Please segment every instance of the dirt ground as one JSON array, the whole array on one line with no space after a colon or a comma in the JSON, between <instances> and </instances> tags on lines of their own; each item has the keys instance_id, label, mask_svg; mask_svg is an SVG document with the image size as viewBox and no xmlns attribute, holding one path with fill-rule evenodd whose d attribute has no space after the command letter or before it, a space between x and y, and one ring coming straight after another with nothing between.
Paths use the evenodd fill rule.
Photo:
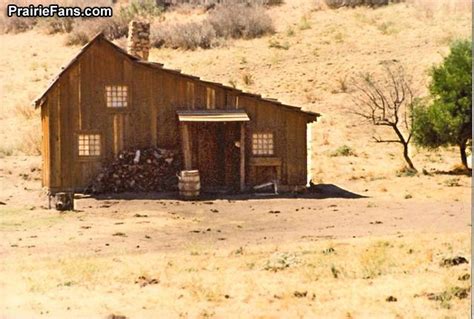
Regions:
<instances>
[{"instance_id":1,"label":"dirt ground","mask_svg":"<svg viewBox=\"0 0 474 319\"><path fill-rule=\"evenodd\" d=\"M1 192L0 197L1 230L0 257L2 261L0 279L1 290L7 292L0 303L2 318L103 318L111 314L121 314L133 318L165 317L202 318L286 318L290 317L309 318L316 316L340 318L418 318L466 317L469 310L467 299L456 297L456 289L469 289L469 282L457 279L469 272L469 264L441 268L442 259L462 256L470 260L470 181L468 177L458 177L456 186L433 187L433 180L444 181L444 176L395 177L389 184L404 184L406 190L396 201L377 186L352 184L338 185L320 184L318 193L270 198L251 196L181 202L174 194L128 194L97 198L83 197L76 199L76 212L62 213L47 209L47 198L41 190L38 157L11 157L2 158L0 169ZM291 260L283 268L278 258ZM445 196L425 197L438 191ZM386 302L392 295L398 302ZM419 196L415 188L425 188ZM276 266L270 266L276 257Z\"/></svg>"},{"instance_id":2,"label":"dirt ground","mask_svg":"<svg viewBox=\"0 0 474 319\"><path fill-rule=\"evenodd\" d=\"M266 196L253 194L236 196L231 195L215 199L210 195L199 201L183 201L174 193L115 194L93 197L86 195L76 195L75 213L58 214L55 210L47 210L48 199L41 187L38 168L40 157L9 157L3 159L0 168L2 184L7 187L2 191L0 200L7 204L0 207L9 210L27 210L32 220L39 219L59 218L71 227L68 231L87 237L87 233L93 233L95 239L85 238L77 243L81 246L85 245L92 249L111 233L122 232L127 233L127 240L123 239L123 243L143 242L142 250L153 249L180 249L190 242L206 245L213 241L217 248L238 245L274 244L297 241L298 239L351 238L375 235L394 235L414 233L461 232L470 230L470 177L461 176L447 181L455 181L457 185L437 187L430 186L438 176L399 177L389 184L405 183L406 194L412 193L416 195L398 194L405 199L396 201L377 188L373 190L367 188L359 192L329 184L319 184L317 192L302 194L282 194L278 196ZM64 232L63 222L55 230L55 223L40 231L46 231L42 238L55 238L49 232ZM418 187L423 188L426 193L436 194L436 190L442 191L445 195L439 198L435 196L421 197L422 192L407 191ZM141 240L144 234L160 239L152 242ZM54 251L61 250L52 243L46 245ZM19 227L14 234L16 238L21 225L11 224ZM61 243L69 247L71 243ZM90 227L83 228L83 223Z\"/></svg>"},{"instance_id":3,"label":"dirt ground","mask_svg":"<svg viewBox=\"0 0 474 319\"><path fill-rule=\"evenodd\" d=\"M65 34L49 35L37 30L16 34L1 34L0 89L1 102L0 127L0 318L104 318L112 314L136 318L464 318L469 315L471 248L471 177L446 174L459 164L458 150L454 148L428 151L412 147L409 152L420 173L413 176L397 172L403 165L399 145L382 145L370 142L373 135L390 138L392 132L375 129L351 114L351 79L362 71L377 74L383 61L397 60L408 70L418 96L426 96L429 69L447 54L451 41L473 36L471 6L461 0L438 1L412 0L376 9L367 8L318 10L317 1L289 0L268 10L275 24L276 34L252 40L230 40L217 48L193 51L152 49L149 59L209 80L229 84L322 114L318 122L312 125L311 162L309 172L318 192L296 196L263 197L243 196L188 202L179 200L175 194L148 194L76 199L76 212L62 213L47 209L47 199L41 188L41 157L23 154L38 154L41 141L39 111L32 108L31 103L80 48L64 46ZM179 22L201 17L189 12L170 14L166 19ZM342 146L351 150L350 156L334 156Z\"/></svg>"}]
</instances>

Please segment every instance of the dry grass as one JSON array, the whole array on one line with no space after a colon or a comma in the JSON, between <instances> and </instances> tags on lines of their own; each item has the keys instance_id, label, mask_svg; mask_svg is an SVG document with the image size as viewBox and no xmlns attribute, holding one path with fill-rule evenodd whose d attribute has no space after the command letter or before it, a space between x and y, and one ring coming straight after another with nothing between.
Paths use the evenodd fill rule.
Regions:
<instances>
[{"instance_id":1,"label":"dry grass","mask_svg":"<svg viewBox=\"0 0 474 319\"><path fill-rule=\"evenodd\" d=\"M90 19L53 17L40 19L41 18L8 18L4 13L0 17L0 31L3 33L19 33L34 29L47 34L68 34L64 43L67 45L83 45L99 32L103 32L108 38L114 40L126 36L128 31L128 23L133 19L146 19L152 21L159 19L162 13L163 8L156 5L156 2L152 0L133 0L125 5L120 4L116 4L111 0L100 0L94 2L94 6L105 7L112 7L114 11L113 18L96 18ZM46 5L52 3L58 4L62 6L69 6L86 7L91 5L87 0L62 0L58 1L42 0L37 0L32 3ZM23 0L16 0L12 2L25 7L31 3ZM7 3L1 3L0 8L5 13Z\"/></svg>"},{"instance_id":2,"label":"dry grass","mask_svg":"<svg viewBox=\"0 0 474 319\"><path fill-rule=\"evenodd\" d=\"M36 132L40 129L38 123L32 123L30 127L26 128L26 130L22 132L21 140L22 142L20 146L20 150L23 154L30 155L41 155L41 148L42 136Z\"/></svg>"},{"instance_id":3,"label":"dry grass","mask_svg":"<svg viewBox=\"0 0 474 319\"><path fill-rule=\"evenodd\" d=\"M51 17L42 19L31 17L26 19L24 18L10 18L6 16L6 8L8 4L14 4L25 7L31 4L36 5L43 4L41 5L57 4L61 6L72 6L84 8L91 5L88 0L61 0L57 1L45 0L35 0L31 1L19 0L13 0L8 2L2 2L0 5L0 9L2 13L0 16L0 33L16 33L23 32L35 28L48 34L63 33L68 33L72 31L75 26L87 20L69 18ZM113 3L112 0L99 0L94 2L94 6L107 7L113 7ZM114 8L118 11L118 7Z\"/></svg>"},{"instance_id":4,"label":"dry grass","mask_svg":"<svg viewBox=\"0 0 474 319\"><path fill-rule=\"evenodd\" d=\"M20 304L14 305L11 298L3 299L0 305L8 313L18 315L43 312L48 318L62 315L94 317L118 312L130 316L198 317L206 313L218 317L237 318L244 314L248 317L258 317L263 314L281 317L305 317L320 316L345 317L348 312L354 317L421 317L466 316L469 300L456 297L456 289L468 287L468 283L457 279L470 270L468 264L449 268L439 266L440 259L458 254L469 257L469 240L468 235L436 236L425 235L405 238L368 238L349 241L343 240L322 241L280 246L276 250L297 256L299 262L275 271L265 270L265 265L275 254L275 248L262 246L245 248L238 253L234 251L206 249L197 254L183 252L124 255L118 257L98 257L82 252L59 256L55 258L33 256L20 260L9 256L2 264L1 281L22 297ZM158 279L160 283L140 288L135 282L139 276ZM428 294L439 294L446 297L430 300ZM385 302L388 296L394 296L398 302L391 303ZM123 301L133 299L133 303Z\"/></svg>"},{"instance_id":5,"label":"dry grass","mask_svg":"<svg viewBox=\"0 0 474 319\"><path fill-rule=\"evenodd\" d=\"M158 317L164 318L209 316L230 318L293 317L346 318L348 313L355 318L418 317L423 318L466 317L469 310L467 290L470 263L449 267L441 266L443 259L461 256L470 259L470 179L464 175L455 177L419 175L403 178L363 171L366 154L358 149L358 157L332 157L333 166L327 167L315 160L314 176L333 184L328 170L339 177L336 185L371 198L353 199L309 199L215 200L210 203L152 199L118 200L77 199L74 213L61 213L41 208L47 201L40 193L41 158L8 156L0 161L2 188L0 199L7 205L0 205L0 230L3 239L0 244L0 286L9 292L0 301L0 311L5 317L86 318L102 318L113 313L141 318ZM358 177L353 181L343 181L343 175ZM142 276L151 284L141 286ZM278 210L281 214L269 214L269 209ZM409 193L413 198L404 200Z\"/></svg>"},{"instance_id":6,"label":"dry grass","mask_svg":"<svg viewBox=\"0 0 474 319\"><path fill-rule=\"evenodd\" d=\"M258 37L274 32L272 20L262 5L256 4L250 6L238 1L231 4L218 5L207 13L189 9L189 11L177 10L179 16L188 16L193 14L206 15L205 20L197 21L163 23L163 16L164 6L153 0L133 0L125 4L115 4L110 0L101 0L93 5L107 7L112 7L115 13L112 18L79 19L54 17L42 19L34 18L27 19L11 18L2 15L0 21L0 29L6 33L18 33L33 29L41 30L47 34L63 33L67 34L65 45L83 45L99 32L103 32L111 40L119 39L127 35L129 22L133 19L143 19L152 22L152 42L157 47L163 46L175 49L179 48L183 49L210 48L219 43L218 38L244 38L249 39ZM86 7L88 3L84 0L61 0L58 4L64 6L72 6ZM25 0L16 0L17 5L26 6ZM49 0L43 1L37 0L36 4L50 4ZM6 10L6 4L1 4L0 9ZM195 3L194 6L200 7L200 3ZM176 12L172 11L169 16L173 16Z\"/></svg>"},{"instance_id":7,"label":"dry grass","mask_svg":"<svg viewBox=\"0 0 474 319\"><path fill-rule=\"evenodd\" d=\"M290 48L290 44L286 41L282 43L279 43L281 42L273 38L269 40L269 47L272 48L287 50Z\"/></svg>"},{"instance_id":8,"label":"dry grass","mask_svg":"<svg viewBox=\"0 0 474 319\"><path fill-rule=\"evenodd\" d=\"M463 0L446 0L442 1L430 0L406 0L406 3L414 6L418 10L423 13L424 17L431 18L436 15L451 14L464 14L472 11L472 2Z\"/></svg>"},{"instance_id":9,"label":"dry grass","mask_svg":"<svg viewBox=\"0 0 474 319\"><path fill-rule=\"evenodd\" d=\"M260 37L274 32L273 23L270 17L262 6L249 6L241 4L233 4L231 5L219 5L207 14L200 13L203 17L195 21L181 22L168 22L154 23L151 28L151 40L154 47L165 47L175 49L193 50L199 48L208 49L223 44L225 39L233 38L236 39L242 38L249 39Z\"/></svg>"},{"instance_id":10,"label":"dry grass","mask_svg":"<svg viewBox=\"0 0 474 319\"><path fill-rule=\"evenodd\" d=\"M258 6L234 5L235 6L223 5L210 12L209 21L215 30L217 35L221 37L239 39L237 38L251 39L260 37L264 35L273 33L274 31L273 21L266 11L262 7Z\"/></svg>"},{"instance_id":11,"label":"dry grass","mask_svg":"<svg viewBox=\"0 0 474 319\"><path fill-rule=\"evenodd\" d=\"M250 85L254 84L254 80L252 74L246 72L242 74L242 79L243 83L247 86L252 86Z\"/></svg>"},{"instance_id":12,"label":"dry grass","mask_svg":"<svg viewBox=\"0 0 474 319\"><path fill-rule=\"evenodd\" d=\"M215 46L219 43L217 38L215 30L209 22L204 21L202 22L191 22L176 24L159 23L152 26L151 37L152 45L156 47L162 47L162 46L175 49L193 50L199 48L209 49Z\"/></svg>"},{"instance_id":13,"label":"dry grass","mask_svg":"<svg viewBox=\"0 0 474 319\"><path fill-rule=\"evenodd\" d=\"M33 118L38 113L35 109L30 106L32 105L29 105L19 104L15 106L15 111L17 116L21 117L25 120L29 120Z\"/></svg>"}]
</instances>

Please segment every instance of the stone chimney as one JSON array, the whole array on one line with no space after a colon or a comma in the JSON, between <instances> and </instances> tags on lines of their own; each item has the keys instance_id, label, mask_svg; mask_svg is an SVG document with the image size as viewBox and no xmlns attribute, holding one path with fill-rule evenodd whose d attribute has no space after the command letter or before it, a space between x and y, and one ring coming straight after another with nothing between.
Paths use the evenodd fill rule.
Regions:
<instances>
[{"instance_id":1,"label":"stone chimney","mask_svg":"<svg viewBox=\"0 0 474 319\"><path fill-rule=\"evenodd\" d=\"M146 22L132 20L129 25L128 39L127 48L128 53L144 60L148 60L149 53L150 47L150 23Z\"/></svg>"}]
</instances>

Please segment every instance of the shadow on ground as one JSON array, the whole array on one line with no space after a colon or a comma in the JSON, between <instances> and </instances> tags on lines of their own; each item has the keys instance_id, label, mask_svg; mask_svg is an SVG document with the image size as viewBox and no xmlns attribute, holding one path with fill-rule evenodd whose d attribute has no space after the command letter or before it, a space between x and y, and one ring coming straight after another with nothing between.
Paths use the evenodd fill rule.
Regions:
<instances>
[{"instance_id":1,"label":"shadow on ground","mask_svg":"<svg viewBox=\"0 0 474 319\"><path fill-rule=\"evenodd\" d=\"M432 173L432 174L439 175L446 175L463 176L467 176L471 177L472 175L472 169L452 169L454 170L447 171L437 170L433 172Z\"/></svg>"},{"instance_id":2,"label":"shadow on ground","mask_svg":"<svg viewBox=\"0 0 474 319\"><path fill-rule=\"evenodd\" d=\"M314 184L308 187L308 191L303 195L310 195L310 198L324 199L327 198L344 198L349 199L368 198L368 196L361 195L344 189L336 185L332 184Z\"/></svg>"},{"instance_id":3,"label":"shadow on ground","mask_svg":"<svg viewBox=\"0 0 474 319\"><path fill-rule=\"evenodd\" d=\"M313 184L300 193L283 193L279 194L263 193L241 193L237 194L221 193L204 193L199 196L200 197L192 200L199 201L205 201L221 199L222 200L233 200L231 201L258 199L279 199L292 198L315 199L334 199L338 198L345 199L350 199L367 198L367 196L361 195L344 189L334 184ZM107 200L111 199L122 200L167 200L171 199L176 200L182 200L182 199L177 192L160 192L138 193L124 192L126 193L117 193L94 195L85 195L77 194L75 198L81 198L90 197L99 200Z\"/></svg>"}]
</instances>

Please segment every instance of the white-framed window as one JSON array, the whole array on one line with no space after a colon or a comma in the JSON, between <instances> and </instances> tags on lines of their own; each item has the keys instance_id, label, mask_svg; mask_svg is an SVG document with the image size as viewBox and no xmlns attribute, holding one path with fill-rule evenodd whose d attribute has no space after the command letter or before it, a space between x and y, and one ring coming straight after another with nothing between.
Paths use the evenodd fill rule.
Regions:
<instances>
[{"instance_id":1,"label":"white-framed window","mask_svg":"<svg viewBox=\"0 0 474 319\"><path fill-rule=\"evenodd\" d=\"M128 105L128 87L123 85L116 85L112 86L107 86L105 87L106 93L106 97L107 107L112 108L120 108L127 107Z\"/></svg>"},{"instance_id":2,"label":"white-framed window","mask_svg":"<svg viewBox=\"0 0 474 319\"><path fill-rule=\"evenodd\" d=\"M78 155L81 156L100 156L101 154L101 139L100 134L79 134L78 137Z\"/></svg>"},{"instance_id":3,"label":"white-framed window","mask_svg":"<svg viewBox=\"0 0 474 319\"><path fill-rule=\"evenodd\" d=\"M207 98L206 103L207 109L215 109L215 90L211 88L207 88L206 91Z\"/></svg>"},{"instance_id":4,"label":"white-framed window","mask_svg":"<svg viewBox=\"0 0 474 319\"><path fill-rule=\"evenodd\" d=\"M265 156L268 155L273 155L274 153L274 138L273 133L255 133L253 134L252 135L252 151L253 155L261 155Z\"/></svg>"}]
</instances>

